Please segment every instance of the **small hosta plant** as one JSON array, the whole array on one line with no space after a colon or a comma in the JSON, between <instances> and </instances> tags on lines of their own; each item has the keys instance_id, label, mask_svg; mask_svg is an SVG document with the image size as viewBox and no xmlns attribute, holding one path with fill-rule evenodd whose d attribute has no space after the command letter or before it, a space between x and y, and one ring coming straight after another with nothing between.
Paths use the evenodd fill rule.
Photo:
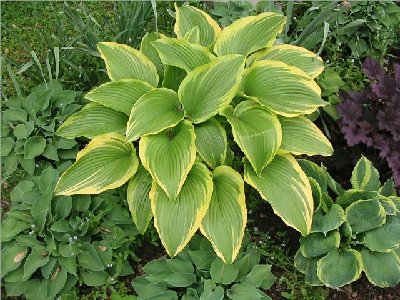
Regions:
<instances>
[{"instance_id":1,"label":"small hosta plant","mask_svg":"<svg viewBox=\"0 0 400 300\"><path fill-rule=\"evenodd\" d=\"M149 221L154 215L154 224L169 255L173 257L181 251L198 229L209 239L219 257L226 263L234 262L240 248L247 219L244 188L244 181L256 188L285 222L305 235L310 232L313 209L311 186L292 154L330 155L333 147L321 132L306 116L327 103L321 99L320 89L313 79L324 69L320 58L305 49L288 45L273 45L285 22L284 16L273 13L263 13L238 20L222 30L212 18L202 11L187 5L176 7L175 38L149 32L143 39L140 51L121 44L107 42L97 44L111 81L96 88L85 96L92 102L67 120L57 131L58 135L68 138L84 136L93 140L78 154L76 163L61 176L55 190L57 195L94 194L118 187L129 181L127 197L133 219L141 232L146 230ZM227 137L232 136L244 155L244 178L229 165L233 154L228 145Z\"/></svg>"},{"instance_id":2,"label":"small hosta plant","mask_svg":"<svg viewBox=\"0 0 400 300\"><path fill-rule=\"evenodd\" d=\"M139 299L181 299L185 300L196 299L202 300L209 299L221 300L226 299L272 299L263 292L269 289L274 283L276 278L271 271L271 265L260 264L260 253L255 247L245 241L235 263L226 265L214 252L211 244L207 239L196 234L185 249L176 258L154 260L146 264L143 268L145 275L135 278L132 283Z\"/></svg>"},{"instance_id":3,"label":"small hosta plant","mask_svg":"<svg viewBox=\"0 0 400 300\"><path fill-rule=\"evenodd\" d=\"M333 288L337 288L359 279L363 271L371 283L380 287L396 286L400 281L400 197L396 196L393 179L389 179L385 184L381 185L378 172L367 158L362 157L355 166L351 177L352 189L345 191L320 167L307 161L300 161L301 165L310 177L316 209L310 235L300 238L300 248L295 257L295 265L297 269L305 274L306 282L312 285L325 285ZM337 194L335 201L329 196L328 189L332 192Z\"/></svg>"}]
</instances>

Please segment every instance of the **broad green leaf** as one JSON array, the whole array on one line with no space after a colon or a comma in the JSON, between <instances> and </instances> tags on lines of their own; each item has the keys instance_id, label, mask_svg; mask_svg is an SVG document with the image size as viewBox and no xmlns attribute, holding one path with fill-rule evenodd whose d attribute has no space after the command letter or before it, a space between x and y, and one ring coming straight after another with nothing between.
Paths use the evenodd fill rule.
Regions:
<instances>
[{"instance_id":1,"label":"broad green leaf","mask_svg":"<svg viewBox=\"0 0 400 300\"><path fill-rule=\"evenodd\" d=\"M150 91L141 97L132 108L126 131L126 141L132 141L136 140L142 136L145 136L151 134L156 134L168 128L175 126L183 119L184 113L181 107L181 104L175 91L163 88L158 88Z\"/></svg>"},{"instance_id":2,"label":"broad green leaf","mask_svg":"<svg viewBox=\"0 0 400 300\"><path fill-rule=\"evenodd\" d=\"M232 131L235 142L238 144L247 157L256 173L259 174L273 159L281 144L282 138L282 133L281 126L277 117L274 113L266 109L254 101L249 100L242 102L231 112L229 106L223 113L232 127Z\"/></svg>"},{"instance_id":3,"label":"broad green leaf","mask_svg":"<svg viewBox=\"0 0 400 300\"><path fill-rule=\"evenodd\" d=\"M197 68L188 74L182 82L179 88L178 93L179 98L183 105L187 118L196 124L205 121L218 113L219 109L229 104L235 95L239 87L242 70L244 66L244 57L240 55L231 55L222 57L215 59L209 63ZM230 77L225 75L230 73Z\"/></svg>"},{"instance_id":4,"label":"broad green leaf","mask_svg":"<svg viewBox=\"0 0 400 300\"><path fill-rule=\"evenodd\" d=\"M125 143L123 136L116 134L106 134L95 138L82 150L78 153L76 162L61 175L54 192L58 195L89 194L98 194L107 190L116 188L122 185L130 179L136 172L138 165L138 161L133 143Z\"/></svg>"},{"instance_id":5,"label":"broad green leaf","mask_svg":"<svg viewBox=\"0 0 400 300\"><path fill-rule=\"evenodd\" d=\"M379 190L379 193L384 196L388 197L391 196L395 196L396 194L396 192L393 178L389 178L383 185Z\"/></svg>"},{"instance_id":6,"label":"broad green leaf","mask_svg":"<svg viewBox=\"0 0 400 300\"><path fill-rule=\"evenodd\" d=\"M339 228L344 221L344 210L338 204L333 204L329 211L325 214L321 211L317 211L314 213L312 227L310 232L321 232L326 235L328 232Z\"/></svg>"},{"instance_id":7,"label":"broad green leaf","mask_svg":"<svg viewBox=\"0 0 400 300\"><path fill-rule=\"evenodd\" d=\"M318 263L320 260L320 258L312 258L314 259L310 259L307 265L307 269L305 275L305 282L308 284L312 286L323 286L323 284L319 278L319 277L317 274L318 267Z\"/></svg>"},{"instance_id":8,"label":"broad green leaf","mask_svg":"<svg viewBox=\"0 0 400 300\"><path fill-rule=\"evenodd\" d=\"M378 197L379 201L384 208L387 215L396 215L397 213L397 209L396 205L394 201L388 197L386 197L379 195Z\"/></svg>"},{"instance_id":9,"label":"broad green leaf","mask_svg":"<svg viewBox=\"0 0 400 300\"><path fill-rule=\"evenodd\" d=\"M35 247L35 249L34 247L29 255L28 255L24 264L24 274L23 278L26 280L30 278L33 273L39 268L45 265L49 260L49 254L44 247Z\"/></svg>"},{"instance_id":10,"label":"broad green leaf","mask_svg":"<svg viewBox=\"0 0 400 300\"><path fill-rule=\"evenodd\" d=\"M151 299L158 300L156 299L164 300L162 299L169 300L178 300L178 297L176 292L171 290L168 290L166 284L152 283L150 283L143 288L139 294L139 295L138 299Z\"/></svg>"},{"instance_id":11,"label":"broad green leaf","mask_svg":"<svg viewBox=\"0 0 400 300\"><path fill-rule=\"evenodd\" d=\"M345 285L350 283L356 280L361 276L362 269L362 260L361 255L358 251L354 250L344 250L340 251L337 249L335 249L330 252L324 257L319 260L317 264L317 274L320 280L327 286L334 288L338 288Z\"/></svg>"},{"instance_id":12,"label":"broad green leaf","mask_svg":"<svg viewBox=\"0 0 400 300\"><path fill-rule=\"evenodd\" d=\"M11 137L7 137L3 139L2 137L1 142L1 155L2 157L6 156L11 152L14 147L15 143L14 139Z\"/></svg>"},{"instance_id":13,"label":"broad green leaf","mask_svg":"<svg viewBox=\"0 0 400 300\"><path fill-rule=\"evenodd\" d=\"M100 271L104 270L104 267L102 262L96 250L93 245L87 242L82 245L81 250L82 250L78 255L78 257L79 265L83 268L94 271Z\"/></svg>"},{"instance_id":14,"label":"broad green leaf","mask_svg":"<svg viewBox=\"0 0 400 300\"><path fill-rule=\"evenodd\" d=\"M269 60L280 61L288 65L299 68L306 73L312 78L318 77L322 72L324 68L324 64L321 58L314 53L302 47L291 45L275 45L262 52L258 60Z\"/></svg>"},{"instance_id":15,"label":"broad green leaf","mask_svg":"<svg viewBox=\"0 0 400 300\"><path fill-rule=\"evenodd\" d=\"M377 199L373 199L369 200L360 200L355 202L348 207L345 212L345 218L347 222L351 227L354 233L359 233L371 230L380 226L385 223L386 219L386 215L385 211L383 207Z\"/></svg>"},{"instance_id":16,"label":"broad green leaf","mask_svg":"<svg viewBox=\"0 0 400 300\"><path fill-rule=\"evenodd\" d=\"M210 270L211 279L216 283L226 284L230 284L236 280L238 273L238 269L236 265L237 264L228 264L224 263L219 257L215 258L211 265Z\"/></svg>"},{"instance_id":17,"label":"broad green leaf","mask_svg":"<svg viewBox=\"0 0 400 300\"><path fill-rule=\"evenodd\" d=\"M234 261L240 249L247 220L247 212L245 200L244 186L244 182L239 173L227 166L218 166L213 173L213 180L214 186L210 205L200 227L201 231L210 241L216 253L224 262L229 264Z\"/></svg>"},{"instance_id":18,"label":"broad green leaf","mask_svg":"<svg viewBox=\"0 0 400 300\"><path fill-rule=\"evenodd\" d=\"M213 119L208 120L199 124L194 127L195 131L196 139L196 147L197 151L204 160L211 168L215 168L225 163L226 156L227 150L227 137L225 129L221 125L217 120Z\"/></svg>"},{"instance_id":19,"label":"broad green leaf","mask_svg":"<svg viewBox=\"0 0 400 300\"><path fill-rule=\"evenodd\" d=\"M258 191L263 199L270 203L275 213L282 218L285 223L299 231L304 237L310 232L313 212L313 201L311 188L308 179L294 158L290 155L277 156L277 155L263 171L258 176L249 163L245 161L244 180Z\"/></svg>"},{"instance_id":20,"label":"broad green leaf","mask_svg":"<svg viewBox=\"0 0 400 300\"><path fill-rule=\"evenodd\" d=\"M365 200L377 198L378 194L376 191L368 191L360 190L350 189L345 191L336 199L336 204L340 205L341 207L345 209L346 208L353 203L359 200Z\"/></svg>"},{"instance_id":21,"label":"broad green leaf","mask_svg":"<svg viewBox=\"0 0 400 300\"><path fill-rule=\"evenodd\" d=\"M20 108L12 107L3 112L2 119L2 120L4 123L15 122L26 122L27 120L27 114L26 110Z\"/></svg>"},{"instance_id":22,"label":"broad green leaf","mask_svg":"<svg viewBox=\"0 0 400 300\"><path fill-rule=\"evenodd\" d=\"M126 45L113 42L102 42L97 44L98 49L105 63L109 78L113 81L124 79L136 79L144 81L155 87L157 86L159 79L156 68L152 62L141 52L133 48Z\"/></svg>"},{"instance_id":23,"label":"broad green leaf","mask_svg":"<svg viewBox=\"0 0 400 300\"><path fill-rule=\"evenodd\" d=\"M321 91L318 85L312 80L310 80L308 75L299 69L280 62L268 60L254 62L252 67L246 70L242 84L242 88L243 92L247 97L255 100L276 113L288 117L294 117L303 114L308 114L313 112L319 107L326 105L328 103L321 99Z\"/></svg>"},{"instance_id":24,"label":"broad green leaf","mask_svg":"<svg viewBox=\"0 0 400 300\"><path fill-rule=\"evenodd\" d=\"M55 297L61 290L65 285L68 276L67 272L64 268L58 267L51 275L51 276L48 280L47 285L47 289L48 297L51 299Z\"/></svg>"},{"instance_id":25,"label":"broad green leaf","mask_svg":"<svg viewBox=\"0 0 400 300\"><path fill-rule=\"evenodd\" d=\"M261 299L262 296L257 288L249 284L245 283L236 283L227 291L227 295L229 299L236 300L242 300L255 299L253 300Z\"/></svg>"},{"instance_id":26,"label":"broad green leaf","mask_svg":"<svg viewBox=\"0 0 400 300\"><path fill-rule=\"evenodd\" d=\"M160 34L156 32L147 32L144 36L141 41L140 50L155 66L159 75L160 79L162 79L164 75L164 66L159 56L157 49L153 46L152 42L157 41L155 40L159 39Z\"/></svg>"},{"instance_id":27,"label":"broad green leaf","mask_svg":"<svg viewBox=\"0 0 400 300\"><path fill-rule=\"evenodd\" d=\"M183 261L178 259L166 259L166 263L172 273L163 280L174 287L188 287L196 281L196 276L194 273L194 268L192 263L187 261Z\"/></svg>"},{"instance_id":28,"label":"broad green leaf","mask_svg":"<svg viewBox=\"0 0 400 300\"><path fill-rule=\"evenodd\" d=\"M397 285L400 281L400 259L394 251L387 253L379 253L371 251L364 249L361 253L364 271L369 281L375 285L384 288L393 286Z\"/></svg>"},{"instance_id":29,"label":"broad green leaf","mask_svg":"<svg viewBox=\"0 0 400 300\"><path fill-rule=\"evenodd\" d=\"M100 104L110 108L116 111L122 112L129 116L132 108L138 99L153 88L151 85L146 82L140 80L132 79L117 80L119 81L108 82L97 87L85 95L85 98L89 100Z\"/></svg>"},{"instance_id":30,"label":"broad green leaf","mask_svg":"<svg viewBox=\"0 0 400 300\"><path fill-rule=\"evenodd\" d=\"M340 235L338 231L330 231L326 236L322 233L312 233L305 237L300 237L300 248L302 255L308 258L320 257L321 256L336 248L338 248L340 244Z\"/></svg>"},{"instance_id":31,"label":"broad green leaf","mask_svg":"<svg viewBox=\"0 0 400 300\"><path fill-rule=\"evenodd\" d=\"M377 191L381 185L379 179L379 172L372 164L368 159L363 156L357 163L354 169L352 174L351 181L353 188L356 189L368 191Z\"/></svg>"},{"instance_id":32,"label":"broad green leaf","mask_svg":"<svg viewBox=\"0 0 400 300\"><path fill-rule=\"evenodd\" d=\"M177 92L179 88L181 83L186 76L187 75L186 71L177 67L165 65L164 76L164 78L162 84L163 87L171 89Z\"/></svg>"},{"instance_id":33,"label":"broad green leaf","mask_svg":"<svg viewBox=\"0 0 400 300\"><path fill-rule=\"evenodd\" d=\"M189 31L185 34L183 38L191 43L200 44L200 32L198 26L194 27Z\"/></svg>"},{"instance_id":34,"label":"broad green leaf","mask_svg":"<svg viewBox=\"0 0 400 300\"><path fill-rule=\"evenodd\" d=\"M374 251L383 252L387 252L400 246L400 216L387 216L386 224L375 229L369 231L364 234L363 241L365 246Z\"/></svg>"},{"instance_id":35,"label":"broad green leaf","mask_svg":"<svg viewBox=\"0 0 400 300\"><path fill-rule=\"evenodd\" d=\"M286 18L282 15L270 12L266 12L255 16L250 16L238 19L230 25L224 28L218 37L213 49L215 53L219 56L230 54L241 54L246 56L263 48L272 46L278 34L282 31Z\"/></svg>"},{"instance_id":36,"label":"broad green leaf","mask_svg":"<svg viewBox=\"0 0 400 300\"><path fill-rule=\"evenodd\" d=\"M110 277L110 275L105 271L95 271L87 270L80 273L82 277L83 283L88 286L92 286L95 287L105 285Z\"/></svg>"},{"instance_id":37,"label":"broad green leaf","mask_svg":"<svg viewBox=\"0 0 400 300\"><path fill-rule=\"evenodd\" d=\"M153 178L167 194L169 199L173 200L177 197L194 162L196 157L195 136L193 125L187 121L183 121L173 128L167 129L155 135L142 137L139 143L139 156L144 167L149 171Z\"/></svg>"},{"instance_id":38,"label":"broad green leaf","mask_svg":"<svg viewBox=\"0 0 400 300\"><path fill-rule=\"evenodd\" d=\"M186 180L183 184L181 194L172 202L162 188L154 181L149 195L151 203L151 207L154 218L154 224L159 234L161 241L171 258L181 252L199 227L206 213L210 203L212 191L212 177L206 166L200 163L195 163L187 176Z\"/></svg>"},{"instance_id":39,"label":"broad green leaf","mask_svg":"<svg viewBox=\"0 0 400 300\"><path fill-rule=\"evenodd\" d=\"M76 137L82 137L93 138L100 135L110 133L124 133L128 119L128 117L123 113L96 103L90 103L85 106L78 112L69 117L59 128L56 133L58 135L63 137L72 139Z\"/></svg>"},{"instance_id":40,"label":"broad green leaf","mask_svg":"<svg viewBox=\"0 0 400 300\"><path fill-rule=\"evenodd\" d=\"M266 290L270 288L276 280L277 279L273 274L271 271L271 265L267 265L263 264L264 265L255 265L252 269L245 277L241 279L241 282L244 282L251 285L255 287L260 287Z\"/></svg>"},{"instance_id":41,"label":"broad green leaf","mask_svg":"<svg viewBox=\"0 0 400 300\"><path fill-rule=\"evenodd\" d=\"M34 136L27 139L24 145L24 158L27 159L32 159L42 154L45 149L46 145L46 141L44 137L40 136Z\"/></svg>"},{"instance_id":42,"label":"broad green leaf","mask_svg":"<svg viewBox=\"0 0 400 300\"><path fill-rule=\"evenodd\" d=\"M305 274L307 273L308 265L310 261L310 259L306 257L302 254L300 248L296 253L294 259L294 265L297 270L302 273Z\"/></svg>"},{"instance_id":43,"label":"broad green leaf","mask_svg":"<svg viewBox=\"0 0 400 300\"><path fill-rule=\"evenodd\" d=\"M21 245L17 243L15 243L5 248L3 248L1 256L1 265L2 269L1 276L2 278L10 272L17 269L21 264L22 261L25 257L27 253L27 247Z\"/></svg>"},{"instance_id":44,"label":"broad green leaf","mask_svg":"<svg viewBox=\"0 0 400 300\"><path fill-rule=\"evenodd\" d=\"M333 149L331 144L329 141L317 126L307 118L303 116L289 118L281 116L278 118L282 128L282 143L280 149L281 150L293 153L295 155L299 155L303 154L310 155L316 155L329 156L333 154Z\"/></svg>"},{"instance_id":45,"label":"broad green leaf","mask_svg":"<svg viewBox=\"0 0 400 300\"><path fill-rule=\"evenodd\" d=\"M130 212L133 220L140 233L144 234L152 217L150 205L150 200L148 195L151 187L152 181L151 175L145 170L143 166L139 166L139 167L136 173L130 180L128 185L127 196L127 201Z\"/></svg>"},{"instance_id":46,"label":"broad green leaf","mask_svg":"<svg viewBox=\"0 0 400 300\"><path fill-rule=\"evenodd\" d=\"M214 57L207 48L197 44L191 43L184 39L171 38L167 37L164 37L152 43L157 50L162 61L166 65L175 66L185 70L189 72L202 65L209 63Z\"/></svg>"},{"instance_id":47,"label":"broad green leaf","mask_svg":"<svg viewBox=\"0 0 400 300\"><path fill-rule=\"evenodd\" d=\"M14 129L13 132L14 136L18 139L25 139L29 136L28 135L27 129L25 124L17 124Z\"/></svg>"},{"instance_id":48,"label":"broad green leaf","mask_svg":"<svg viewBox=\"0 0 400 300\"><path fill-rule=\"evenodd\" d=\"M174 27L174 31L178 38L182 38L189 32L194 28L197 27L199 32L199 44L200 44L206 47L213 45L215 41L221 30L217 22L213 20L210 16L203 11L194 7L187 5L183 5L179 8L175 2L176 21Z\"/></svg>"},{"instance_id":49,"label":"broad green leaf","mask_svg":"<svg viewBox=\"0 0 400 300\"><path fill-rule=\"evenodd\" d=\"M235 264L237 265L238 269L238 277L239 279L246 275L255 265L259 264L261 258L259 250L254 247L251 247L244 256L239 259L238 260Z\"/></svg>"}]
</instances>

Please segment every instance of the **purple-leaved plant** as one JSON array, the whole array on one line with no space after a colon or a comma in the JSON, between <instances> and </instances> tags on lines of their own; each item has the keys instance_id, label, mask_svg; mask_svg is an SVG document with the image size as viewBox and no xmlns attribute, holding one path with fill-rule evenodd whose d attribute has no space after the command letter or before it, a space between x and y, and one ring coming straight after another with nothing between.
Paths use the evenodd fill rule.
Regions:
<instances>
[{"instance_id":1,"label":"purple-leaved plant","mask_svg":"<svg viewBox=\"0 0 400 300\"><path fill-rule=\"evenodd\" d=\"M370 57L363 62L362 69L372 83L362 91L358 92L340 92L342 102L336 107L341 117L341 129L349 146L353 146L359 144L364 144L369 147L373 147L379 150L379 155L386 160L393 173L393 177L397 186L400 186L400 65L395 65L393 72L388 72L374 59Z\"/></svg>"}]
</instances>

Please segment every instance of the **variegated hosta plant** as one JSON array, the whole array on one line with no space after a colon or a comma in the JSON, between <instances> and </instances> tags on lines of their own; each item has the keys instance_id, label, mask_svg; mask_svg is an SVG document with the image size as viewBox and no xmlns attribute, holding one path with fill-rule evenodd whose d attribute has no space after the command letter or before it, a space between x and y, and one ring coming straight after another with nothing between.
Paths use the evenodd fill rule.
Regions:
<instances>
[{"instance_id":1,"label":"variegated hosta plant","mask_svg":"<svg viewBox=\"0 0 400 300\"><path fill-rule=\"evenodd\" d=\"M332 148L329 142L315 125L306 116L327 103L320 98L320 89L313 79L322 72L323 62L319 57L303 48L287 45L273 45L284 25L286 17L272 12L240 19L222 30L213 19L201 10L187 5L176 7L175 38L149 32L143 39L140 51L127 46L111 42L99 43L98 48L111 81L96 88L85 96L92 102L67 120L58 130L59 135L68 138L84 136L93 140L78 154L76 162L61 177L55 190L58 195L95 194L118 187L129 181L127 198L133 219L140 231L144 232L152 216L162 242L171 257L180 252L198 229L210 240L218 256L228 263L234 261L241 245L247 218L244 188L244 180L254 187L284 221L305 236L310 232L313 210L313 200L309 181L292 155L331 155ZM228 147L229 131L244 154L244 178L230 166L232 152Z\"/></svg>"}]
</instances>

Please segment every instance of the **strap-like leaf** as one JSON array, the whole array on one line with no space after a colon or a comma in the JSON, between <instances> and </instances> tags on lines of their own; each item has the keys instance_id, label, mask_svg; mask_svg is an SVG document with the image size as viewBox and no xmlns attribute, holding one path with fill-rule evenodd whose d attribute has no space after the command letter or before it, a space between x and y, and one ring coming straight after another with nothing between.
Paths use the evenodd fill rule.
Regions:
<instances>
[{"instance_id":1,"label":"strap-like leaf","mask_svg":"<svg viewBox=\"0 0 400 300\"><path fill-rule=\"evenodd\" d=\"M178 38L183 38L188 32L192 31L193 28L197 27L199 34L199 44L200 44L206 47L213 45L217 37L221 31L219 26L216 21L211 18L208 14L201 10L191 6L187 5L183 5L180 7L178 7L175 2L176 17L176 21L174 27L174 31Z\"/></svg>"},{"instance_id":2,"label":"strap-like leaf","mask_svg":"<svg viewBox=\"0 0 400 300\"><path fill-rule=\"evenodd\" d=\"M211 168L215 168L225 163L226 156L227 150L227 137L225 129L221 125L216 119L211 119L195 126L196 142L196 149L200 155L204 160Z\"/></svg>"},{"instance_id":3,"label":"strap-like leaf","mask_svg":"<svg viewBox=\"0 0 400 300\"><path fill-rule=\"evenodd\" d=\"M192 167L196 157L195 136L193 125L187 121L183 121L173 128L169 128L155 135L151 135L141 138L139 145L139 154L141 161L145 168L149 171L153 178L167 194L170 199L174 200L179 193L185 180L187 175Z\"/></svg>"},{"instance_id":4,"label":"strap-like leaf","mask_svg":"<svg viewBox=\"0 0 400 300\"><path fill-rule=\"evenodd\" d=\"M142 234L146 231L152 216L151 212L149 196L150 188L151 190L152 180L151 175L145 170L143 166L139 166L139 167L134 177L131 178L128 185L127 194L127 201L128 205L132 218L140 233Z\"/></svg>"},{"instance_id":5,"label":"strap-like leaf","mask_svg":"<svg viewBox=\"0 0 400 300\"><path fill-rule=\"evenodd\" d=\"M286 19L283 15L267 12L266 13L262 13L256 16L250 16L238 19L230 25L223 29L223 30L216 40L214 47L214 52L219 56L230 54L241 54L246 56L263 48L272 46L278 34L282 31Z\"/></svg>"},{"instance_id":6,"label":"strap-like leaf","mask_svg":"<svg viewBox=\"0 0 400 300\"><path fill-rule=\"evenodd\" d=\"M140 97L149 91L154 88L146 82L134 79L125 79L123 80L115 81L106 83L94 89L84 96L87 99L93 101L113 109L117 111L123 112L129 116L133 106Z\"/></svg>"},{"instance_id":7,"label":"strap-like leaf","mask_svg":"<svg viewBox=\"0 0 400 300\"><path fill-rule=\"evenodd\" d=\"M231 113L229 108L222 113L226 115L228 121L232 127L232 132L235 140L247 157L256 173L259 174L262 170L274 157L281 144L282 138L282 133L281 126L277 117L274 113L266 109L256 102L249 100L242 102L236 106L235 110Z\"/></svg>"},{"instance_id":8,"label":"strap-like leaf","mask_svg":"<svg viewBox=\"0 0 400 300\"><path fill-rule=\"evenodd\" d=\"M306 117L302 116L290 118L280 116L279 119L282 129L282 144L280 149L298 155L303 154L329 156L334 152L331 144L318 127Z\"/></svg>"},{"instance_id":9,"label":"strap-like leaf","mask_svg":"<svg viewBox=\"0 0 400 300\"><path fill-rule=\"evenodd\" d=\"M195 163L190 171L179 195L175 201L171 201L167 195L159 185L154 181L150 193L151 207L154 217L154 223L163 244L169 255L172 257L178 254L186 245L199 227L203 218L206 213L210 203L212 192L212 177L206 166L200 163Z\"/></svg>"},{"instance_id":10,"label":"strap-like leaf","mask_svg":"<svg viewBox=\"0 0 400 300\"><path fill-rule=\"evenodd\" d=\"M153 86L157 86L159 79L156 68L154 65L144 54L137 50L126 45L113 42L102 42L97 45L100 53L106 65L107 73L110 79L113 81L124 79L138 79L147 82Z\"/></svg>"},{"instance_id":11,"label":"strap-like leaf","mask_svg":"<svg viewBox=\"0 0 400 300\"><path fill-rule=\"evenodd\" d=\"M324 65L322 59L314 53L302 47L291 45L274 45L261 53L259 60L269 60L280 61L289 65L300 69L306 73L312 78L314 78L321 74L324 68Z\"/></svg>"},{"instance_id":12,"label":"strap-like leaf","mask_svg":"<svg viewBox=\"0 0 400 300\"><path fill-rule=\"evenodd\" d=\"M129 180L136 172L138 165L138 161L133 143L124 143L124 136L117 134L106 134L95 138L82 150L78 153L76 162L62 174L55 189L55 194L60 195L87 194L98 194L107 190L119 187Z\"/></svg>"},{"instance_id":13,"label":"strap-like leaf","mask_svg":"<svg viewBox=\"0 0 400 300\"><path fill-rule=\"evenodd\" d=\"M118 133L124 133L128 119L128 118L124 113L116 111L112 109L96 103L89 103L78 112L69 117L59 128L56 133L58 135L67 138L83 137L92 138L99 135L115 132Z\"/></svg>"},{"instance_id":14,"label":"strap-like leaf","mask_svg":"<svg viewBox=\"0 0 400 300\"><path fill-rule=\"evenodd\" d=\"M167 65L175 66L185 70L189 72L198 67L204 64L209 63L214 56L211 54L207 48L200 45L191 43L184 39L171 38L167 37L163 37L163 38L153 42L154 47L156 48L163 63Z\"/></svg>"},{"instance_id":15,"label":"strap-like leaf","mask_svg":"<svg viewBox=\"0 0 400 300\"><path fill-rule=\"evenodd\" d=\"M299 231L304 237L310 232L313 212L313 201L311 188L307 177L295 159L290 155L276 155L274 159L263 170L258 177L247 160L245 163L245 173L244 177L246 182L258 190L262 198L270 203L274 211L287 225L292 227Z\"/></svg>"},{"instance_id":16,"label":"strap-like leaf","mask_svg":"<svg viewBox=\"0 0 400 300\"><path fill-rule=\"evenodd\" d=\"M264 60L255 62L252 67L246 70L242 86L245 95L259 102L271 110L278 114L290 117L311 113L319 107L328 104L320 98L321 92L319 87L314 81L310 79L308 75L299 69L278 61Z\"/></svg>"},{"instance_id":17,"label":"strap-like leaf","mask_svg":"<svg viewBox=\"0 0 400 300\"><path fill-rule=\"evenodd\" d=\"M206 215L202 221L201 230L204 235L210 240L216 253L224 262L229 264L234 261L240 249L247 220L247 212L245 200L244 186L244 182L239 173L227 166L218 166L213 173L213 180L214 186L210 205Z\"/></svg>"},{"instance_id":18,"label":"strap-like leaf","mask_svg":"<svg viewBox=\"0 0 400 300\"><path fill-rule=\"evenodd\" d=\"M162 77L163 79L164 70L164 66L159 56L158 52L152 43L158 39L159 39L159 34L155 32L149 32L145 34L145 35L142 39L141 43L140 50L146 57L150 59L155 66L161 81Z\"/></svg>"},{"instance_id":19,"label":"strap-like leaf","mask_svg":"<svg viewBox=\"0 0 400 300\"><path fill-rule=\"evenodd\" d=\"M188 74L179 87L178 94L179 98L183 104L187 117L194 123L200 123L208 119L217 114L220 108L228 104L235 95L238 89L244 64L244 57L240 55L231 55L222 57L215 59L211 62L196 69Z\"/></svg>"},{"instance_id":20,"label":"strap-like leaf","mask_svg":"<svg viewBox=\"0 0 400 300\"><path fill-rule=\"evenodd\" d=\"M180 102L175 91L163 88L157 88L150 91L144 95L136 102L131 111L130 117L127 125L126 136L127 141L133 141L138 139L139 137L151 134L156 134L167 128L174 126L182 120L184 115Z\"/></svg>"}]
</instances>

